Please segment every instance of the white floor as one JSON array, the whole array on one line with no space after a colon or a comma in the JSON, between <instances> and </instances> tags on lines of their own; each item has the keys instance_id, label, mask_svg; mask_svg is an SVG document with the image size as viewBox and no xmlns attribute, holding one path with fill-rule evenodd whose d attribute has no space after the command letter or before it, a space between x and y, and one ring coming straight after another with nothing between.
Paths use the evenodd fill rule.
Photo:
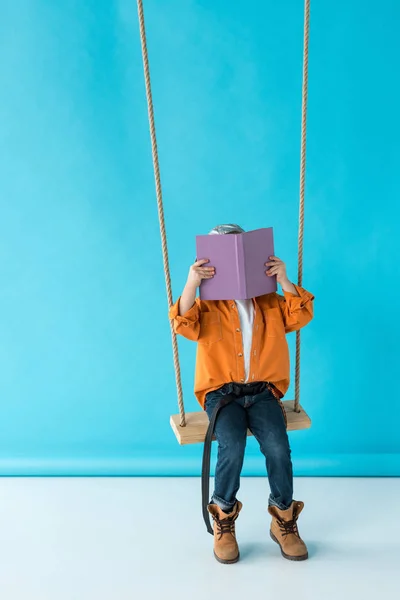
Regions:
<instances>
[{"instance_id":1,"label":"white floor","mask_svg":"<svg viewBox=\"0 0 400 600\"><path fill-rule=\"evenodd\" d=\"M269 517L266 511L267 484L264 478L243 478L240 497L245 506L237 523L237 533L242 559L235 565L219 565L212 556L212 538L205 530L201 516L199 479L91 478L0 478L0 596L2 600L205 600L210 598L295 600L374 599L390 596L399 597L400 543L400 479L300 478L295 481L296 499L304 500L306 507L299 521L299 529L309 548L310 560L300 563L285 561L268 535Z\"/></svg>"}]
</instances>

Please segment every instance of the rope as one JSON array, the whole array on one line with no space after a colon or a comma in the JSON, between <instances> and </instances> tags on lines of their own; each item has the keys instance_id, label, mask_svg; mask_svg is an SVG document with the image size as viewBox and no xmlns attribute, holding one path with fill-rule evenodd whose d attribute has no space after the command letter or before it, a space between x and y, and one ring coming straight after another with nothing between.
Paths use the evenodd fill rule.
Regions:
<instances>
[{"instance_id":1,"label":"rope","mask_svg":"<svg viewBox=\"0 0 400 600\"><path fill-rule=\"evenodd\" d=\"M154 116L147 45L143 6L142 0L137 1L145 82L152 152L159 220L160 226L163 259L168 302L170 308L173 303L164 215L161 183ZM304 206L305 192L306 140L308 85L309 24L310 6L310 0L305 0L304 19L303 83L302 90L301 154L300 161L300 192L299 215L298 250L298 285L302 286L303 269ZM170 322L173 350L173 354L180 418L180 423L182 427L186 426L177 340L172 320ZM294 411L300 412L299 404L300 400L300 331L296 331L295 387L295 394Z\"/></svg>"},{"instance_id":2,"label":"rope","mask_svg":"<svg viewBox=\"0 0 400 600\"><path fill-rule=\"evenodd\" d=\"M148 55L143 5L142 0L137 0L143 63L150 132L151 143L158 211L161 236L163 261L168 302L168 308L172 306L173 300L168 256L167 241L163 205L162 190L158 155L155 122L152 96ZM186 426L182 387L177 338L173 325L172 319L170 322L173 350L173 354L180 419L180 426Z\"/></svg>"},{"instance_id":3,"label":"rope","mask_svg":"<svg viewBox=\"0 0 400 600\"><path fill-rule=\"evenodd\" d=\"M302 106L301 138L300 177L299 225L298 240L298 285L302 287L303 271L303 248L304 224L305 177L306 161L306 137L307 115L308 85L308 66L309 44L309 28L310 6L310 0L305 0L304 11L304 39L303 62ZM301 338L300 331L296 331L296 338L295 382L295 397L294 408L295 412L300 412L299 404L300 400L300 346Z\"/></svg>"}]
</instances>

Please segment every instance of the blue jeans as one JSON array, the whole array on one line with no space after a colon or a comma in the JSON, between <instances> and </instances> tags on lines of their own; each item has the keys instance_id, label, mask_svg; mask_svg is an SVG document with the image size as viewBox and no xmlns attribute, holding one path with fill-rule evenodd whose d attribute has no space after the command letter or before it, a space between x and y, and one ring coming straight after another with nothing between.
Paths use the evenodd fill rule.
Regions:
<instances>
[{"instance_id":1,"label":"blue jeans","mask_svg":"<svg viewBox=\"0 0 400 600\"><path fill-rule=\"evenodd\" d=\"M281 406L268 388L262 392L254 395L246 395L236 398L229 404L222 409L218 415L215 426L215 434L218 445L218 454L215 475L215 486L211 501L219 506L225 512L230 512L237 501L236 496L240 486L240 476L243 464L248 427L259 443L261 451L266 459L266 466L270 488L269 505L274 505L283 510L289 508L293 499L293 477L290 446ZM233 385L240 388L245 395L246 384L226 384L220 388L206 395L205 409L209 418L221 396L231 393Z\"/></svg>"}]
</instances>

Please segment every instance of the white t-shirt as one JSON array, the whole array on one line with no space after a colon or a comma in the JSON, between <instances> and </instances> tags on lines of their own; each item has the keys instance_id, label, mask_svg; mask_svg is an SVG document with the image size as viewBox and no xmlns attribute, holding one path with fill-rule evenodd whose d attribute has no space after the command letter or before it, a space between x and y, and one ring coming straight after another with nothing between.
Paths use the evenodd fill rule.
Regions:
<instances>
[{"instance_id":1,"label":"white t-shirt","mask_svg":"<svg viewBox=\"0 0 400 600\"><path fill-rule=\"evenodd\" d=\"M254 307L252 299L246 300L235 300L238 310L242 333L245 367L245 381L248 381L250 373L250 362L252 342L254 313Z\"/></svg>"}]
</instances>

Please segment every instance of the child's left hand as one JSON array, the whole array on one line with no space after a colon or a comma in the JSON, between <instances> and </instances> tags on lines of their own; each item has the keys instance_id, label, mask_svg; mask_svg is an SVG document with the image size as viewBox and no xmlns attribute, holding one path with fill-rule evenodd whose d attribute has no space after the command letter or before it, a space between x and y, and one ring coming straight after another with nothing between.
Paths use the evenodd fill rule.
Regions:
<instances>
[{"instance_id":1,"label":"child's left hand","mask_svg":"<svg viewBox=\"0 0 400 600\"><path fill-rule=\"evenodd\" d=\"M280 285L288 281L286 270L286 265L282 260L275 256L269 256L270 261L266 263L265 262L265 266L270 267L266 270L266 274L270 277L276 275L277 281Z\"/></svg>"}]
</instances>

